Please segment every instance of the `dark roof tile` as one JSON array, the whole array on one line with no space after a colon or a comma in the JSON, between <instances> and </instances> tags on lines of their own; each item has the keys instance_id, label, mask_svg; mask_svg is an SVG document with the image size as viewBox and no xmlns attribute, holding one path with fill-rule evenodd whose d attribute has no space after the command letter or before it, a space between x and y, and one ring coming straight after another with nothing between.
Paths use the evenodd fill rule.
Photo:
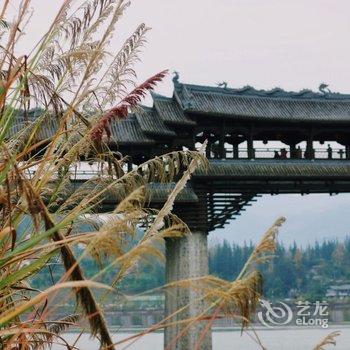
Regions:
<instances>
[{"instance_id":1,"label":"dark roof tile","mask_svg":"<svg viewBox=\"0 0 350 350\"><path fill-rule=\"evenodd\" d=\"M175 100L171 98L167 98L156 94L152 94L155 109L164 122L168 124L179 125L184 125L193 126L197 124L187 116L186 116L184 112Z\"/></svg>"},{"instance_id":2,"label":"dark roof tile","mask_svg":"<svg viewBox=\"0 0 350 350\"><path fill-rule=\"evenodd\" d=\"M135 114L138 122L143 132L147 134L157 135L160 136L175 137L176 133L169 128L163 121L159 115L154 109L142 107L137 110Z\"/></svg>"},{"instance_id":3,"label":"dark roof tile","mask_svg":"<svg viewBox=\"0 0 350 350\"><path fill-rule=\"evenodd\" d=\"M175 93L178 99L181 103L185 111L189 113L194 112L236 118L275 119L293 121L348 122L350 121L350 95L346 95L334 93L317 93L306 90L299 92L287 92L281 89L274 89L270 91L266 91L256 90L250 87L239 89L218 88L184 84L175 84Z\"/></svg>"},{"instance_id":4,"label":"dark roof tile","mask_svg":"<svg viewBox=\"0 0 350 350\"><path fill-rule=\"evenodd\" d=\"M111 123L112 139L114 141L120 145L124 145L128 144L131 145L135 144L142 145L148 145L156 143L154 140L146 136L142 130L135 115L131 115L125 119L121 121L114 121Z\"/></svg>"}]
</instances>

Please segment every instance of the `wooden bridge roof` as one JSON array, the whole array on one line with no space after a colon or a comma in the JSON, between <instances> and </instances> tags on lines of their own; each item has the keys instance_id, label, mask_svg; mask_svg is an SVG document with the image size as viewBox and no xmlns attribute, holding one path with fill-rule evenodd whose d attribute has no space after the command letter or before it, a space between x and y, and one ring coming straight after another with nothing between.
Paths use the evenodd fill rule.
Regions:
<instances>
[{"instance_id":1,"label":"wooden bridge roof","mask_svg":"<svg viewBox=\"0 0 350 350\"><path fill-rule=\"evenodd\" d=\"M170 98L160 95L152 93L152 97L154 102L154 107L160 119L165 123L169 125L192 126L196 125L196 122L191 119L186 114L184 110L181 105L177 102L175 98Z\"/></svg>"},{"instance_id":2,"label":"wooden bridge roof","mask_svg":"<svg viewBox=\"0 0 350 350\"><path fill-rule=\"evenodd\" d=\"M111 124L111 132L112 136L111 139L113 143L114 139L117 143L117 144L122 146L125 145L131 145L135 144L140 145L151 145L155 143L152 137L148 136L142 129L137 117L134 115L129 115L128 118L120 122L114 121Z\"/></svg>"},{"instance_id":3,"label":"wooden bridge roof","mask_svg":"<svg viewBox=\"0 0 350 350\"><path fill-rule=\"evenodd\" d=\"M335 93L316 93L309 90L303 90L299 92L288 92L278 88L269 91L261 90L257 90L249 86L239 89L235 89L194 85L175 83L174 95L177 101L182 107L186 114L190 114L194 113L241 119L278 120L292 122L320 122L324 123L343 122L350 123L350 95Z\"/></svg>"},{"instance_id":4,"label":"wooden bridge roof","mask_svg":"<svg viewBox=\"0 0 350 350\"><path fill-rule=\"evenodd\" d=\"M174 83L174 92L171 98L152 93L153 103L153 108L140 106L138 110L126 119L118 122L114 121L111 126L112 138L119 146L151 146L177 137L179 129L190 131L198 124L214 118L224 118L228 120L235 120L260 121L265 120L292 123L308 122L316 124L337 123L350 125L350 95L335 93L317 93L306 89L299 92L287 92L281 89L275 89L268 91L255 89L251 87L247 87L240 89L233 89L222 87L213 87L185 84L179 83L175 78ZM56 118L52 118L41 125L38 136L43 139L52 136L57 126ZM26 126L23 114L18 114L17 122L12 129L13 134ZM40 115L40 110L36 109L29 112L29 120L32 121Z\"/></svg>"},{"instance_id":5,"label":"wooden bridge roof","mask_svg":"<svg viewBox=\"0 0 350 350\"><path fill-rule=\"evenodd\" d=\"M141 108L135 113L138 124L142 131L147 134L156 136L158 135L162 136L175 137L176 133L169 127L162 120L156 110L149 108Z\"/></svg>"}]
</instances>

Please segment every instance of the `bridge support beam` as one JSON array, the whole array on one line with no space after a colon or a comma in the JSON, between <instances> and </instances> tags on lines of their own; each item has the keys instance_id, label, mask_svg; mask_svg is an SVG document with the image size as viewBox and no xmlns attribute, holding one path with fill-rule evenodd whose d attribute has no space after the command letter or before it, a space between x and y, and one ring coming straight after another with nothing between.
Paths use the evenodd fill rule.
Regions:
<instances>
[{"instance_id":1,"label":"bridge support beam","mask_svg":"<svg viewBox=\"0 0 350 350\"><path fill-rule=\"evenodd\" d=\"M166 243L166 277L167 283L203 276L208 274L208 263L207 232L194 232L190 235L180 239L168 239ZM200 349L209 350L212 348L211 337L211 330L205 332L206 322L195 322L190 327L187 323L170 326L165 329L164 342L164 349L179 350L185 350L194 349L196 344L201 343ZM206 310L206 303L202 301L197 301L200 297L199 293L187 288L176 288L167 289L165 304L165 313L166 317L171 315L182 308L186 307L183 311L169 319L166 323L179 321L194 318Z\"/></svg>"}]
</instances>

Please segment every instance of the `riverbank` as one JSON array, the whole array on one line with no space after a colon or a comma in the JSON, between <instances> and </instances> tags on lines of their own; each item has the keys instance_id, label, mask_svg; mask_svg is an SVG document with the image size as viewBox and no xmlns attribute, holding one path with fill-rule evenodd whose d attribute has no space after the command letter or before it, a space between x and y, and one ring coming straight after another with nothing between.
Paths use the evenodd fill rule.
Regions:
<instances>
[{"instance_id":1,"label":"riverbank","mask_svg":"<svg viewBox=\"0 0 350 350\"><path fill-rule=\"evenodd\" d=\"M300 326L277 326L272 328L268 328L259 324L253 325L252 324L252 328L256 331L263 331L288 330L292 330L305 329L306 328L310 330L317 329L321 329L325 330L330 329L334 329L338 327L343 328L349 328L350 332L350 322L341 322L339 323L330 323L327 328L321 328L318 326L310 326L306 327ZM116 327L114 326L109 328L112 333L127 333L134 334L141 333L147 331L147 329L143 327ZM214 332L241 332L241 326L237 326L235 327L213 327L212 330ZM75 329L72 328L68 333L81 333L81 330L77 328ZM151 333L162 333L164 329L159 329ZM87 331L82 333L88 333Z\"/></svg>"}]
</instances>

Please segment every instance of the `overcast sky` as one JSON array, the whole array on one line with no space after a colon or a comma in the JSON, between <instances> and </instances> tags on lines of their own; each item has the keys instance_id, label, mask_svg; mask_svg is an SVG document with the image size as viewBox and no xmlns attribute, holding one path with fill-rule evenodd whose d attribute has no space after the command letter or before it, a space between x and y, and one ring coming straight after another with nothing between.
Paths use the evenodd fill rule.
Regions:
<instances>
[{"instance_id":1,"label":"overcast sky","mask_svg":"<svg viewBox=\"0 0 350 350\"><path fill-rule=\"evenodd\" d=\"M316 90L321 82L327 83L332 91L350 93L350 21L350 0L163 0L134 0L125 17L121 22L113 44L117 50L121 43L141 21L152 27L147 44L141 57L142 61L137 67L140 81L165 68L179 71L181 81L191 83L213 85L226 80L231 88L249 85L265 89L280 87L290 90L309 88ZM331 197L327 195L299 196L284 195L262 198L226 228L210 235L213 240L224 238L238 242L257 240L277 215L284 215L288 220L281 232L280 239L290 244L294 239L298 243L303 244L326 238L343 238L350 232L349 195ZM23 48L29 48L45 29L62 1L58 0L32 0L35 12L29 36L23 44ZM158 93L171 94L172 85L170 77L158 88Z\"/></svg>"}]
</instances>

